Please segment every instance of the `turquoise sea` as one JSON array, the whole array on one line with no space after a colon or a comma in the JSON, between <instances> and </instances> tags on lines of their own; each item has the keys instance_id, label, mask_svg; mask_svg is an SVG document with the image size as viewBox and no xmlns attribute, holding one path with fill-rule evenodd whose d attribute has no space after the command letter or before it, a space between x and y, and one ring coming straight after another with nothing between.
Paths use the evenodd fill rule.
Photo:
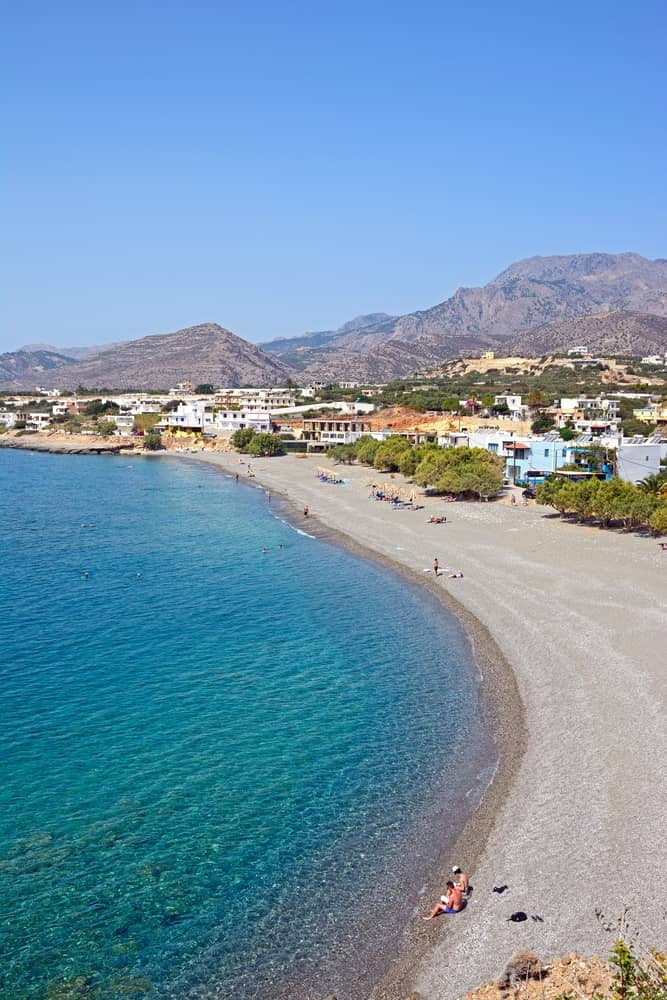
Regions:
<instances>
[{"instance_id":1,"label":"turquoise sea","mask_svg":"<svg viewBox=\"0 0 667 1000\"><path fill-rule=\"evenodd\" d=\"M2 589L0 665L0 997L4 1000L85 1000L298 997L304 987L350 1000L363 997L386 952L399 948L405 926L429 900L417 896L489 776L494 752L481 724L469 644L459 625L429 594L375 564L298 532L260 490L239 484L208 467L179 460L60 456L0 450Z\"/></svg>"}]
</instances>

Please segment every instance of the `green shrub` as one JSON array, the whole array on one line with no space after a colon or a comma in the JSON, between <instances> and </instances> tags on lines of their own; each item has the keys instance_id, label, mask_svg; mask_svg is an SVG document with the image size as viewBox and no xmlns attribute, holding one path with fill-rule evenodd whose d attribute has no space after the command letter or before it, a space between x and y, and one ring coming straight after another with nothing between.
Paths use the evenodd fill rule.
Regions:
<instances>
[{"instance_id":1,"label":"green shrub","mask_svg":"<svg viewBox=\"0 0 667 1000\"><path fill-rule=\"evenodd\" d=\"M156 451L163 448L161 437L159 433L154 431L150 431L143 436L143 449L149 451Z\"/></svg>"},{"instance_id":2,"label":"green shrub","mask_svg":"<svg viewBox=\"0 0 667 1000\"><path fill-rule=\"evenodd\" d=\"M356 446L353 444L341 444L327 450L327 456L338 462L350 464L356 459Z\"/></svg>"},{"instance_id":3,"label":"green shrub","mask_svg":"<svg viewBox=\"0 0 667 1000\"><path fill-rule=\"evenodd\" d=\"M422 458L422 449L415 447L411 447L402 454L399 463L399 470L401 474L407 478L413 477Z\"/></svg>"},{"instance_id":4,"label":"green shrub","mask_svg":"<svg viewBox=\"0 0 667 1000\"><path fill-rule=\"evenodd\" d=\"M373 462L374 468L378 470L393 472L399 471L401 461L405 452L409 451L411 447L407 439L397 435L393 435L385 441L381 443L375 454Z\"/></svg>"},{"instance_id":5,"label":"green shrub","mask_svg":"<svg viewBox=\"0 0 667 1000\"><path fill-rule=\"evenodd\" d=\"M573 482L554 474L537 486L536 499L538 503L553 507L561 514L574 514L580 519L594 518L604 527L620 522L626 530L649 526L656 533L667 533L667 502L659 495L645 492L642 487L617 479L605 480L589 479Z\"/></svg>"},{"instance_id":6,"label":"green shrub","mask_svg":"<svg viewBox=\"0 0 667 1000\"><path fill-rule=\"evenodd\" d=\"M252 439L255 435L254 429L250 428L240 428L231 434L231 442L234 448L243 452L248 450L248 447Z\"/></svg>"},{"instance_id":7,"label":"green shrub","mask_svg":"<svg viewBox=\"0 0 667 1000\"><path fill-rule=\"evenodd\" d=\"M116 424L112 421L98 421L97 426L97 430L100 435L106 436L113 435L116 430Z\"/></svg>"},{"instance_id":8,"label":"green shrub","mask_svg":"<svg viewBox=\"0 0 667 1000\"><path fill-rule=\"evenodd\" d=\"M418 485L434 488L437 492L458 494L469 493L486 498L494 495L502 489L504 464L502 458L480 448L428 448L416 470L414 478Z\"/></svg>"},{"instance_id":9,"label":"green shrub","mask_svg":"<svg viewBox=\"0 0 667 1000\"><path fill-rule=\"evenodd\" d=\"M284 454L285 449L281 438L277 435L264 432L254 433L247 446L247 452L252 455L260 457L269 456L275 456Z\"/></svg>"},{"instance_id":10,"label":"green shrub","mask_svg":"<svg viewBox=\"0 0 667 1000\"><path fill-rule=\"evenodd\" d=\"M661 503L659 507L656 508L650 516L649 521L650 527L654 533L660 535L667 534L667 503Z\"/></svg>"},{"instance_id":11,"label":"green shrub","mask_svg":"<svg viewBox=\"0 0 667 1000\"><path fill-rule=\"evenodd\" d=\"M356 457L359 462L363 464L373 465L376 454L380 446L380 442L369 435L362 435L357 441L355 446L356 452Z\"/></svg>"}]
</instances>

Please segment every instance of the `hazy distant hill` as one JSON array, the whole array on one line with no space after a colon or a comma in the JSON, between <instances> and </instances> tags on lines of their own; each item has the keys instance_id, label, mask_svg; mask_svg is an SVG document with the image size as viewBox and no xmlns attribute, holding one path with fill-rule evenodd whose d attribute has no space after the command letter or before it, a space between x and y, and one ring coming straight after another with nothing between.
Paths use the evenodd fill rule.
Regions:
<instances>
[{"instance_id":1,"label":"hazy distant hill","mask_svg":"<svg viewBox=\"0 0 667 1000\"><path fill-rule=\"evenodd\" d=\"M455 337L423 337L410 342L394 339L377 345L366 351L350 351L343 348L309 352L309 364L300 371L298 378L301 383L311 380L334 381L343 379L364 382L385 382L426 369L437 367L445 360L461 353L472 354L479 350L479 338ZM487 337L484 346L496 347L499 341Z\"/></svg>"},{"instance_id":2,"label":"hazy distant hill","mask_svg":"<svg viewBox=\"0 0 667 1000\"><path fill-rule=\"evenodd\" d=\"M53 371L73 363L73 359L50 349L44 350L40 349L31 351L22 349L18 351L0 355L0 387L11 388L27 387L33 389L38 385L45 385Z\"/></svg>"},{"instance_id":3,"label":"hazy distant hill","mask_svg":"<svg viewBox=\"0 0 667 1000\"><path fill-rule=\"evenodd\" d=\"M60 347L48 344L41 343L24 345L18 350L28 352L37 352L44 351L63 355L69 359L79 361L92 357L102 352L121 345L124 341L118 341L100 345L96 345L76 347Z\"/></svg>"},{"instance_id":4,"label":"hazy distant hill","mask_svg":"<svg viewBox=\"0 0 667 1000\"><path fill-rule=\"evenodd\" d=\"M663 353L667 350L667 317L638 312L616 311L548 324L503 342L504 348L509 355L541 356L546 354L564 352L571 347L581 345L587 346L592 354L620 354L639 355Z\"/></svg>"},{"instance_id":5,"label":"hazy distant hill","mask_svg":"<svg viewBox=\"0 0 667 1000\"><path fill-rule=\"evenodd\" d=\"M170 334L150 336L122 344L84 361L45 371L39 383L49 387L75 387L79 384L91 387L128 388L167 388L188 378L197 383L212 383L219 386L274 385L293 375L293 370L278 358L263 351L216 324L206 323ZM32 371L30 377L24 376L23 384L32 388L34 380Z\"/></svg>"},{"instance_id":6,"label":"hazy distant hill","mask_svg":"<svg viewBox=\"0 0 667 1000\"><path fill-rule=\"evenodd\" d=\"M354 333L372 325L392 320L391 316L385 313L372 313L358 316L334 330L315 332L308 332L300 336L289 338L278 338L260 345L265 350L280 356L289 363L298 363L298 354L305 349L317 349L326 346L332 341Z\"/></svg>"}]
</instances>

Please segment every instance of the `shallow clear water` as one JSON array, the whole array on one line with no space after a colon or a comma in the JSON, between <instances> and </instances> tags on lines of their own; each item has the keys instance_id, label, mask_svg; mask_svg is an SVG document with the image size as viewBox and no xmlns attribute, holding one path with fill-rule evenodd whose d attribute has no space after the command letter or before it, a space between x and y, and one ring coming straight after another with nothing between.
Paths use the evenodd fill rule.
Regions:
<instances>
[{"instance_id":1,"label":"shallow clear water","mask_svg":"<svg viewBox=\"0 0 667 1000\"><path fill-rule=\"evenodd\" d=\"M445 784L463 794L454 777L472 773L470 747L481 740L469 646L457 622L427 595L384 569L295 531L268 506L264 494L197 465L171 460L138 460L0 451L0 519L2 546L2 642L0 658L0 928L2 935L1 998L126 997L273 996L285 981L336 983L337 961L349 952L353 927L378 904L401 911L402 873L424 859L405 858L406 844Z\"/></svg>"}]
</instances>

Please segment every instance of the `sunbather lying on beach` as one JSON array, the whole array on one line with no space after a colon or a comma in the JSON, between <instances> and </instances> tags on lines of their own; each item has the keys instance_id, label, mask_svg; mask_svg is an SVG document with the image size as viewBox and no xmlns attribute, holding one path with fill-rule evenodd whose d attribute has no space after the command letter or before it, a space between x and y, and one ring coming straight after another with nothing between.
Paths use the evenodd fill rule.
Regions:
<instances>
[{"instance_id":1,"label":"sunbather lying on beach","mask_svg":"<svg viewBox=\"0 0 667 1000\"><path fill-rule=\"evenodd\" d=\"M430 914L421 919L430 920L442 912L452 914L460 912L464 905L463 894L460 888L456 887L452 881L448 881L446 894L442 896L440 901L434 907Z\"/></svg>"},{"instance_id":2,"label":"sunbather lying on beach","mask_svg":"<svg viewBox=\"0 0 667 1000\"><path fill-rule=\"evenodd\" d=\"M433 523L440 524L446 522L446 516L442 515L431 515L429 518L427 523Z\"/></svg>"}]
</instances>

